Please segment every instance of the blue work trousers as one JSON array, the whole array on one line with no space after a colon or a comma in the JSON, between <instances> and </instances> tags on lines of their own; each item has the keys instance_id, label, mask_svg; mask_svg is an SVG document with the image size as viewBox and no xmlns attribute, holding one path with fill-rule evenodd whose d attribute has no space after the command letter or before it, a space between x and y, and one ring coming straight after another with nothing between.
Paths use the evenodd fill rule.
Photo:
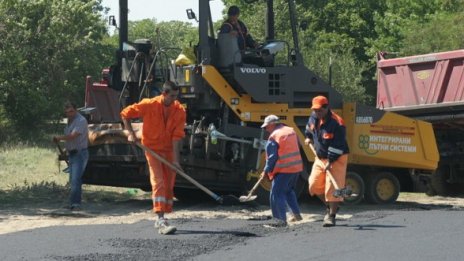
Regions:
<instances>
[{"instance_id":1,"label":"blue work trousers","mask_svg":"<svg viewBox=\"0 0 464 261\"><path fill-rule=\"evenodd\" d=\"M286 216L287 204L291 211L295 214L300 214L300 210L298 204L296 195L294 189L296 183L299 175L299 173L283 174L285 173L277 173L272 181L272 185L270 193L270 203L273 217L281 220L286 221Z\"/></svg>"},{"instance_id":2,"label":"blue work trousers","mask_svg":"<svg viewBox=\"0 0 464 261\"><path fill-rule=\"evenodd\" d=\"M69 156L69 168L70 174L69 181L71 189L70 194L70 202L71 206L81 205L82 183L82 177L88 161L89 155L87 149L82 149L74 153Z\"/></svg>"}]
</instances>

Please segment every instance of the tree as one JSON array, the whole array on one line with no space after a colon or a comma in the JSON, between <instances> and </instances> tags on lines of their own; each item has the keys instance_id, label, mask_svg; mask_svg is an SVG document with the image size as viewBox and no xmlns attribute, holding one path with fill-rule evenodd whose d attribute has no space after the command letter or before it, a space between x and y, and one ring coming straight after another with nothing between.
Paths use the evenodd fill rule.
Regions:
<instances>
[{"instance_id":1,"label":"tree","mask_svg":"<svg viewBox=\"0 0 464 261\"><path fill-rule=\"evenodd\" d=\"M102 8L99 1L85 0L59 0L23 1L5 0L0 3L0 37L3 41L0 45L0 101L3 106L7 119L20 131L25 132L38 129L46 120L57 119L62 113L62 105L64 100L69 99L81 105L83 104L85 76L98 73L111 56L111 46L101 44L106 32L105 25L101 18L100 12Z\"/></svg>"},{"instance_id":2,"label":"tree","mask_svg":"<svg viewBox=\"0 0 464 261\"><path fill-rule=\"evenodd\" d=\"M430 21L431 15L437 12L442 12L443 9L449 9L447 2L451 2L453 1L436 1L414 0L401 1L391 0L386 0L383 7L384 8L374 11L374 21L375 25L374 29L378 37L368 39L366 49L366 53L370 56L373 62L376 52L380 51L399 52L404 44L405 33L412 24L424 24Z\"/></svg>"},{"instance_id":3,"label":"tree","mask_svg":"<svg viewBox=\"0 0 464 261\"><path fill-rule=\"evenodd\" d=\"M138 21L129 21L128 28L129 34L128 39L131 43L137 39L147 39L151 41L155 49L162 47L163 48L180 48L187 45L191 42L195 43L198 39L197 28L188 23L179 21L159 22L154 18L152 19L145 19ZM115 37L118 37L116 33Z\"/></svg>"},{"instance_id":4,"label":"tree","mask_svg":"<svg viewBox=\"0 0 464 261\"><path fill-rule=\"evenodd\" d=\"M411 21L408 27L402 30L404 40L403 41L404 44L399 48L401 55L415 55L433 52L440 52L464 48L464 40L462 36L464 35L464 29L462 25L464 22L464 16L462 12L454 13L443 12L430 15L429 20L426 24L416 21Z\"/></svg>"},{"instance_id":5,"label":"tree","mask_svg":"<svg viewBox=\"0 0 464 261\"><path fill-rule=\"evenodd\" d=\"M128 28L129 35L128 36L128 41L132 42L138 39L146 39L150 40L153 46L152 51L156 51L162 48L167 49L172 48L170 55L176 55L180 53L182 49L185 49L197 43L198 39L198 29L189 23L179 21L159 22L154 18L152 19L145 19L138 21L129 21ZM117 34L112 37L117 38Z\"/></svg>"}]
</instances>

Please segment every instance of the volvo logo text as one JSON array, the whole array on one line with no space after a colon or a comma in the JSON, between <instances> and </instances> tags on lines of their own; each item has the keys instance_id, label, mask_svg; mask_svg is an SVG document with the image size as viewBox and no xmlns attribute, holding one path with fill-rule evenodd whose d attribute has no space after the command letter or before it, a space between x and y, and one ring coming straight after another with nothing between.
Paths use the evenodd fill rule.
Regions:
<instances>
[{"instance_id":1,"label":"volvo logo text","mask_svg":"<svg viewBox=\"0 0 464 261\"><path fill-rule=\"evenodd\" d=\"M264 68L240 68L240 69L242 73L253 74L264 74L266 73L266 69Z\"/></svg>"}]
</instances>

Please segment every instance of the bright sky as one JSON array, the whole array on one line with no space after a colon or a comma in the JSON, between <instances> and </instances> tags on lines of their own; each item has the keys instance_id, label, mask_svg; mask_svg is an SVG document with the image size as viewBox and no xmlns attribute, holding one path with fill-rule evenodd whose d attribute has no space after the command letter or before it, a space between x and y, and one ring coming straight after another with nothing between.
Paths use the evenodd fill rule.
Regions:
<instances>
[{"instance_id":1,"label":"bright sky","mask_svg":"<svg viewBox=\"0 0 464 261\"><path fill-rule=\"evenodd\" d=\"M157 21L166 21L177 20L187 22L192 22L192 20L188 20L185 10L190 8L195 12L198 18L198 0L128 0L128 7L129 11L128 18L131 22L148 18L149 19L156 18ZM213 21L216 21L222 19L222 11L224 7L222 0L212 0L210 5ZM102 0L102 6L111 8L107 15L115 15L116 20L119 24L119 0Z\"/></svg>"}]
</instances>

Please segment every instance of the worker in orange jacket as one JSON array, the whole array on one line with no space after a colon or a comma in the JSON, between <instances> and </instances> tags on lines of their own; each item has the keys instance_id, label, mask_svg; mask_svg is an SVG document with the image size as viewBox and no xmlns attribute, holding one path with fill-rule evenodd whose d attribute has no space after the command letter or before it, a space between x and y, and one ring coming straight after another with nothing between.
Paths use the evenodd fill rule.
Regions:
<instances>
[{"instance_id":1,"label":"worker in orange jacket","mask_svg":"<svg viewBox=\"0 0 464 261\"><path fill-rule=\"evenodd\" d=\"M127 141L136 142L136 136L131 125L130 119L138 118L142 118L143 122L142 139L142 144L149 148L174 165L179 169L182 169L179 163L179 144L181 140L185 135L184 129L186 121L186 113L184 107L176 100L179 94L179 87L170 81L164 82L162 94L150 99L144 99L140 102L126 107L120 114L125 127L129 132ZM155 226L160 234L171 234L176 231L176 227L168 224L163 214L172 212L173 202L173 192L176 173L170 168L146 152L145 155L147 159L150 175L150 181L152 188L153 211L157 214L158 218L155 222Z\"/></svg>"}]
</instances>

